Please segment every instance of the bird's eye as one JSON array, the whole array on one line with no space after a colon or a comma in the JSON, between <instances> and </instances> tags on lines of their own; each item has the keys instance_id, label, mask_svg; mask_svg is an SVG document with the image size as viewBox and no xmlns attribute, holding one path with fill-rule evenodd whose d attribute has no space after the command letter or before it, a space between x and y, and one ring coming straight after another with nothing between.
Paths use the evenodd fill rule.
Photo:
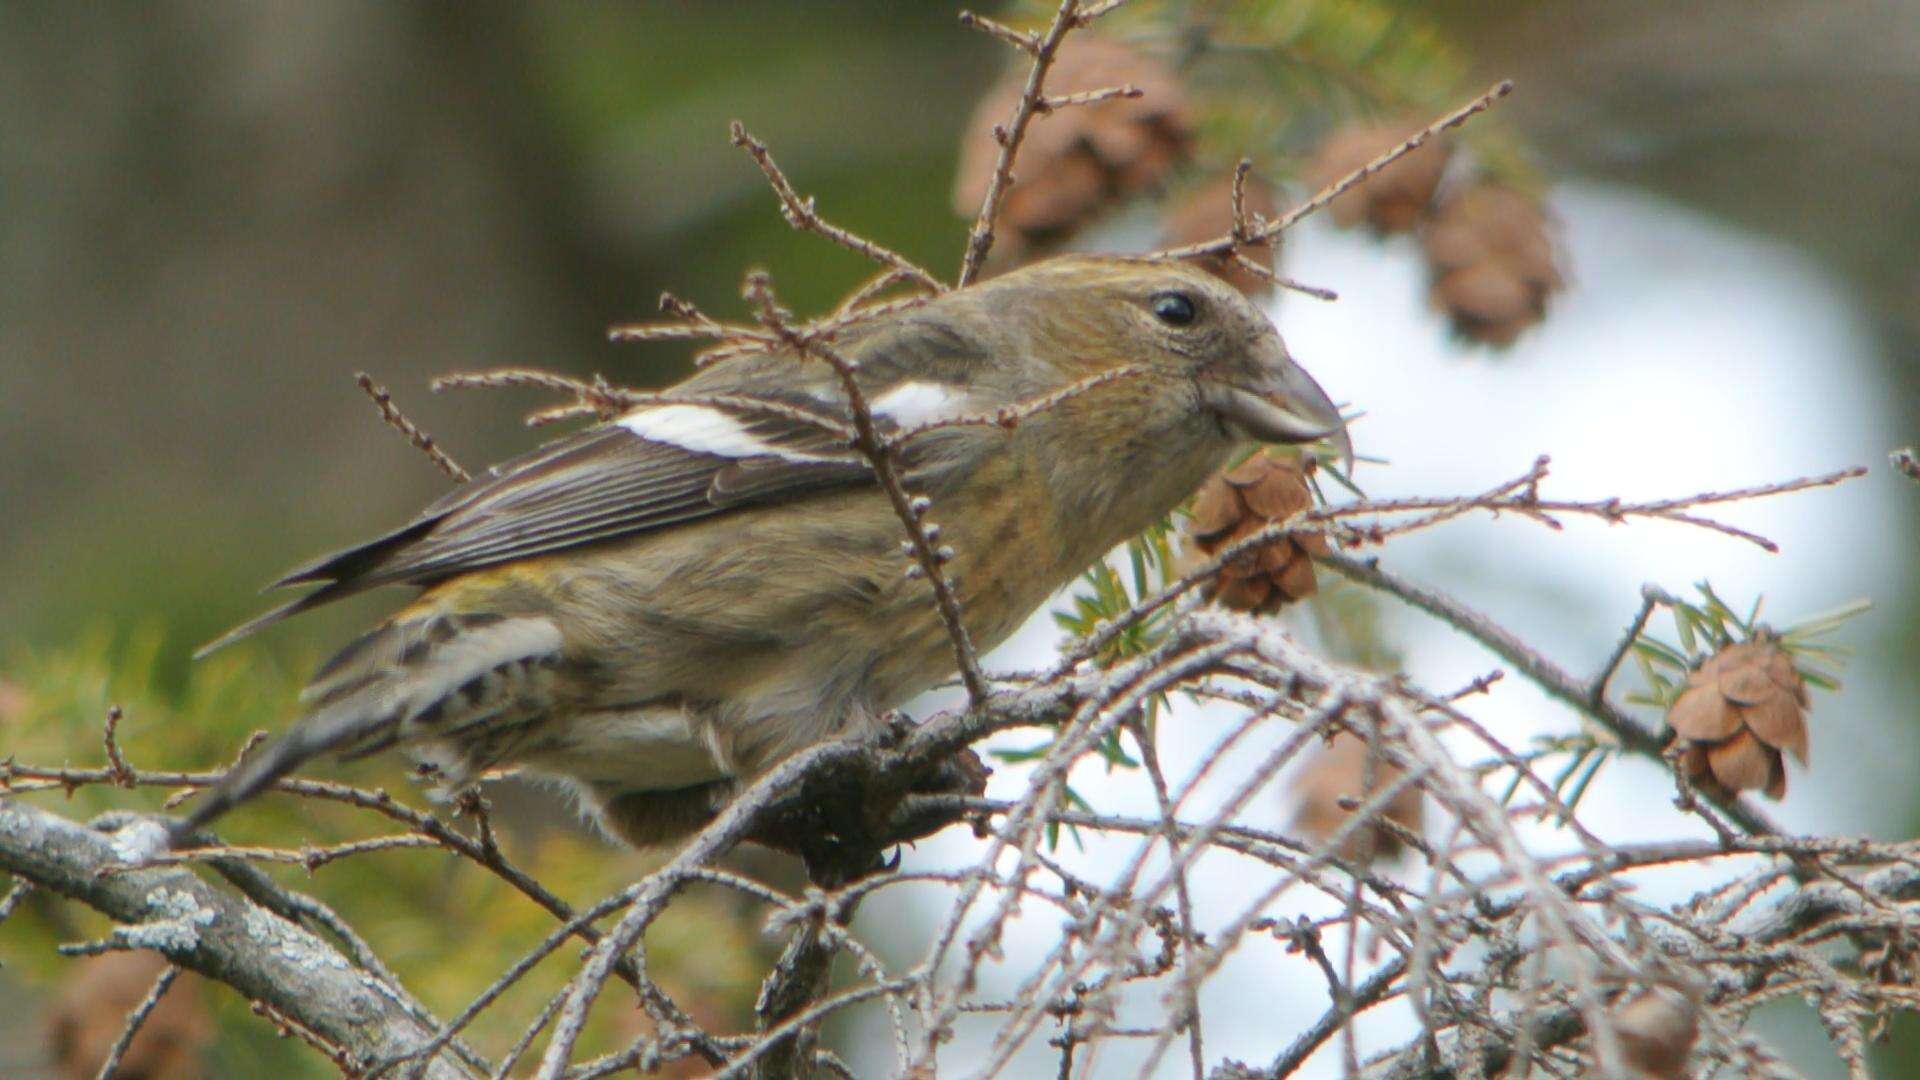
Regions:
<instances>
[{"instance_id":1,"label":"bird's eye","mask_svg":"<svg viewBox=\"0 0 1920 1080\"><path fill-rule=\"evenodd\" d=\"M1190 297L1178 292L1165 292L1154 295L1151 300L1151 310L1159 320L1171 326L1184 327L1192 324L1196 316L1195 306Z\"/></svg>"}]
</instances>

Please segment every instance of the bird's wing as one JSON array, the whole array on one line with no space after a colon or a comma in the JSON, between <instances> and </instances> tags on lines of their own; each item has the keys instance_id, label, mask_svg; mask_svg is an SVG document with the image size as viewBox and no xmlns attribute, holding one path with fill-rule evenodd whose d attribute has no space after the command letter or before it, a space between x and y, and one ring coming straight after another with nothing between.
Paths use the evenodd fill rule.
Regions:
<instances>
[{"instance_id":1,"label":"bird's wing","mask_svg":"<svg viewBox=\"0 0 1920 1080\"><path fill-rule=\"evenodd\" d=\"M202 655L293 614L382 584L431 584L468 571L709 517L732 509L872 483L871 465L848 444L845 402L829 380L791 377L776 397L745 390L767 382L747 367L726 382L696 378L680 388L691 401L648 405L504 463L431 505L411 522L382 536L298 567L271 587L313 584L320 588L249 621L201 650ZM913 376L912 365L874 363L865 383L881 428L910 427L966 408L965 387ZM763 404L714 402L728 396L757 398ZM912 472L915 454L903 462Z\"/></svg>"},{"instance_id":2,"label":"bird's wing","mask_svg":"<svg viewBox=\"0 0 1920 1080\"><path fill-rule=\"evenodd\" d=\"M205 653L298 612L383 584L429 584L466 572L567 548L628 536L721 513L737 507L775 501L825 489L872 482L870 465L830 430L795 419L709 404L649 405L505 463L456 490L398 529L294 569L270 587L317 584L321 587L245 624L203 649Z\"/></svg>"}]
</instances>

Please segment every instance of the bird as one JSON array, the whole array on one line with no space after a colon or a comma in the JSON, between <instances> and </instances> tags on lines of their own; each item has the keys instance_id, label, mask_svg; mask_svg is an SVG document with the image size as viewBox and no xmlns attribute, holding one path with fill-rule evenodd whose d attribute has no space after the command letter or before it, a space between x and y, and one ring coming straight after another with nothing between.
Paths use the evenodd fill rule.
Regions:
<instances>
[{"instance_id":1,"label":"bird","mask_svg":"<svg viewBox=\"0 0 1920 1080\"><path fill-rule=\"evenodd\" d=\"M399 746L460 790L489 770L512 767L558 782L608 836L643 848L696 832L746 783L794 753L828 739L871 732L908 699L954 676L959 664L926 575L909 572L906 528L873 466L846 438L851 407L840 372L785 345L708 367L629 411L527 452L454 489L399 528L296 568L269 587L316 586L205 647L203 654L306 609L381 586L413 586L419 594L322 664L302 694L304 715L203 794L183 823L191 833L321 754L355 758ZM877 432L896 439L897 480L936 537L966 633L980 652L997 645L1094 561L1174 510L1248 441L1321 445L1352 460L1341 411L1288 352L1269 317L1236 290L1194 265L1145 257L1070 255L1035 263L847 327L834 338ZM1013 420L1004 411L1047 400Z\"/></svg>"}]
</instances>

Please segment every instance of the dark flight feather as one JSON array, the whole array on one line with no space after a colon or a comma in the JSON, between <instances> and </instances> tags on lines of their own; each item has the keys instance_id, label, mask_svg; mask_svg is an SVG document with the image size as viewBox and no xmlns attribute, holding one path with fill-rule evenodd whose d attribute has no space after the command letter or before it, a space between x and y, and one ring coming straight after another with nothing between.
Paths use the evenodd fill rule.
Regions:
<instances>
[{"instance_id":1,"label":"dark flight feather","mask_svg":"<svg viewBox=\"0 0 1920 1080\"><path fill-rule=\"evenodd\" d=\"M871 466L831 430L786 417L706 405L694 406L726 414L746 436L771 452L741 456L707 452L640 435L617 422L600 425L532 451L449 493L407 524L378 537L298 567L269 587L317 584L318 589L246 622L198 651L202 656L292 615L362 591L389 584L429 585L466 572L580 546L623 538L741 508L872 482ZM813 396L781 403L826 412L830 405Z\"/></svg>"}]
</instances>

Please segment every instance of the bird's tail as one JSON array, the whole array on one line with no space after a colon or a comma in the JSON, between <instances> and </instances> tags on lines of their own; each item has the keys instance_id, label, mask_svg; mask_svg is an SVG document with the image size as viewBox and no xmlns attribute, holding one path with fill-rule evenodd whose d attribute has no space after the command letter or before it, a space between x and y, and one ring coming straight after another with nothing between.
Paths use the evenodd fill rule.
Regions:
<instances>
[{"instance_id":1,"label":"bird's tail","mask_svg":"<svg viewBox=\"0 0 1920 1080\"><path fill-rule=\"evenodd\" d=\"M443 613L395 619L356 639L319 670L301 698L309 710L284 735L241 762L198 801L179 829L182 834L198 829L318 755L335 752L359 757L417 737L459 739L506 717L540 710L551 692L551 670L560 653L561 636L553 621L538 617L513 617L487 613Z\"/></svg>"}]
</instances>

